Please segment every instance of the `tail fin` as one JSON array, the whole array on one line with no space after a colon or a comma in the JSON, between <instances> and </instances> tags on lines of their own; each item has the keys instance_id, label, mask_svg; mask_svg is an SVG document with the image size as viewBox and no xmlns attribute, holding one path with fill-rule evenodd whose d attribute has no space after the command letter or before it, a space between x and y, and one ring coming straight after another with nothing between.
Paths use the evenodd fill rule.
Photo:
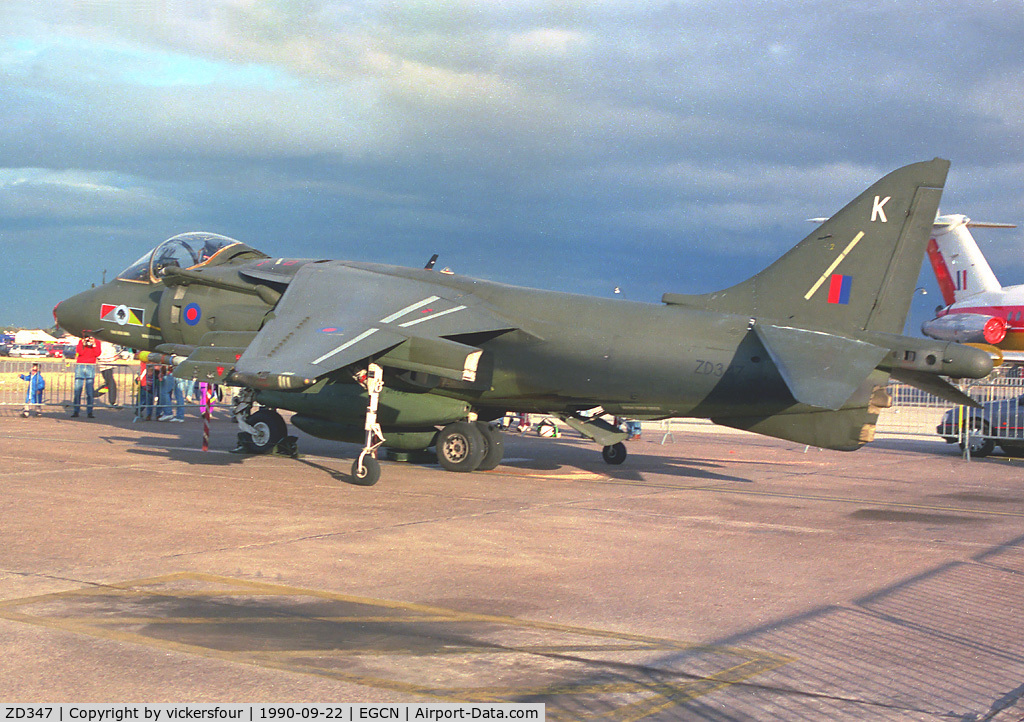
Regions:
<instances>
[{"instance_id":1,"label":"tail fin","mask_svg":"<svg viewBox=\"0 0 1024 722\"><path fill-rule=\"evenodd\" d=\"M908 165L883 177L764 271L735 286L719 292L697 296L665 294L662 302L769 319L789 325L844 331L866 330L901 334L934 220L950 162L937 158L931 161Z\"/></svg>"},{"instance_id":2,"label":"tail fin","mask_svg":"<svg viewBox=\"0 0 1024 722\"><path fill-rule=\"evenodd\" d=\"M946 306L982 292L999 291L1002 287L978 246L969 229L973 226L986 227L1015 227L1011 224L970 223L970 219L962 215L944 215L936 219L933 236L928 245L928 255Z\"/></svg>"}]
</instances>

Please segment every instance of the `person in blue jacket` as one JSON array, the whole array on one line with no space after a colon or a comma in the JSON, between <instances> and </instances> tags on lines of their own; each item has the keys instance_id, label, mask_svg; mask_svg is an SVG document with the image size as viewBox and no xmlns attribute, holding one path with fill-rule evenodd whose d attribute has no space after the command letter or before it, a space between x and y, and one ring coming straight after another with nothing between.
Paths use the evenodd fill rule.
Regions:
<instances>
[{"instance_id":1,"label":"person in blue jacket","mask_svg":"<svg viewBox=\"0 0 1024 722\"><path fill-rule=\"evenodd\" d=\"M45 381L39 370L39 364L33 363L29 374L20 374L19 378L30 383L29 384L26 395L25 406L21 416L28 418L31 410L34 410L35 415L39 417L43 398L43 391L45 388Z\"/></svg>"}]
</instances>

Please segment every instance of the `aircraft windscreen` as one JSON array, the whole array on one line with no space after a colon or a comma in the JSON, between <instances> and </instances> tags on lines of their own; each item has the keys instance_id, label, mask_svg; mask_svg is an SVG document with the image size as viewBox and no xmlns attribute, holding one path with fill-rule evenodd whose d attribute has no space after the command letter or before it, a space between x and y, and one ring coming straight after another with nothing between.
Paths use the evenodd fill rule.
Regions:
<instances>
[{"instance_id":1,"label":"aircraft windscreen","mask_svg":"<svg viewBox=\"0 0 1024 722\"><path fill-rule=\"evenodd\" d=\"M217 234L201 232L194 232L176 235L166 240L119 274L117 278L121 280L149 283L159 282L161 271L167 267L194 268L205 265L222 250L240 244L236 240Z\"/></svg>"},{"instance_id":2,"label":"aircraft windscreen","mask_svg":"<svg viewBox=\"0 0 1024 722\"><path fill-rule=\"evenodd\" d=\"M127 268L118 274L117 278L123 280L145 282L149 282L149 268L152 251L150 251L136 261Z\"/></svg>"}]
</instances>

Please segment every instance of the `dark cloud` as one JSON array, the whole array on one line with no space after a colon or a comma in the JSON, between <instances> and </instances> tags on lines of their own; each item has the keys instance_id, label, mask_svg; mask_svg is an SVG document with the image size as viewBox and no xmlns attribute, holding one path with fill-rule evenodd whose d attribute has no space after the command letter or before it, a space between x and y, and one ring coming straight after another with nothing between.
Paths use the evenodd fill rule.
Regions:
<instances>
[{"instance_id":1,"label":"dark cloud","mask_svg":"<svg viewBox=\"0 0 1024 722\"><path fill-rule=\"evenodd\" d=\"M663 291L704 291L732 284L770 262L809 231L804 218L832 213L883 173L909 162L943 155L954 161L942 209L998 221L1024 221L1020 40L1024 19L1016 3L899 2L895 3L569 2L352 4L317 0L59 0L48 3L3 3L0 48L0 235L25 253L2 260L14 291L1 321L45 325L51 305L108 269L112 274L167 235L199 228L225 233L277 254L420 263L434 251L460 272L528 285L607 295L619 285L630 299L657 301ZM1020 231L1004 231L986 245L1007 284L1024 277Z\"/></svg>"}]
</instances>

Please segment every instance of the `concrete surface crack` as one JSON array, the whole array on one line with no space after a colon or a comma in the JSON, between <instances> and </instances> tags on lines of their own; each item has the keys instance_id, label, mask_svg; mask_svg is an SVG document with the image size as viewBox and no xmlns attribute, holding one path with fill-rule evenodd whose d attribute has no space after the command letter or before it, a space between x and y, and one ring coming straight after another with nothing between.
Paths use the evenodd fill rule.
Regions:
<instances>
[{"instance_id":1,"label":"concrete surface crack","mask_svg":"<svg viewBox=\"0 0 1024 722\"><path fill-rule=\"evenodd\" d=\"M48 574L20 571L7 569L0 569L0 574L6 574L28 578L36 578L64 582L96 588L108 588L110 585L78 579Z\"/></svg>"}]
</instances>

